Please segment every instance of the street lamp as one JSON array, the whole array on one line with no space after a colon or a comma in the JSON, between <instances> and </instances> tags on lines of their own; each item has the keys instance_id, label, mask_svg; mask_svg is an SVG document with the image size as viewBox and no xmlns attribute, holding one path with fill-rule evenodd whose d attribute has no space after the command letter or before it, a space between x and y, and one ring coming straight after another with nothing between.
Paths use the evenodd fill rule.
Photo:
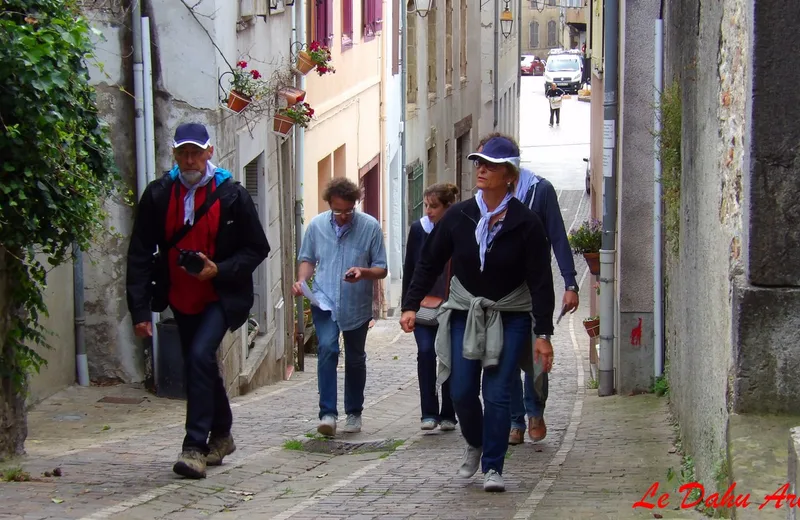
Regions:
<instances>
[{"instance_id":1,"label":"street lamp","mask_svg":"<svg viewBox=\"0 0 800 520\"><path fill-rule=\"evenodd\" d=\"M509 9L508 3L507 1L504 10L500 16L501 34L507 39L511 35L513 26L513 16Z\"/></svg>"},{"instance_id":2,"label":"street lamp","mask_svg":"<svg viewBox=\"0 0 800 520\"><path fill-rule=\"evenodd\" d=\"M429 11L433 9L434 0L409 0L409 7L408 12L415 11L419 16L424 18L428 15Z\"/></svg>"}]
</instances>

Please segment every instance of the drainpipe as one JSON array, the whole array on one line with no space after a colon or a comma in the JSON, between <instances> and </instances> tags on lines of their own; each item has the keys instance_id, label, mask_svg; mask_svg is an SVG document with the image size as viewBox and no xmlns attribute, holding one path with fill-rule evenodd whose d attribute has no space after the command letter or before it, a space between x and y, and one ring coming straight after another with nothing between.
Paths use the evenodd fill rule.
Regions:
<instances>
[{"instance_id":1,"label":"drainpipe","mask_svg":"<svg viewBox=\"0 0 800 520\"><path fill-rule=\"evenodd\" d=\"M141 197L147 184L146 160L146 148L144 110L144 89L142 43L141 5L139 0L132 0L131 24L133 41L133 77L134 89L135 127L136 165L137 190L138 194L137 199Z\"/></svg>"},{"instance_id":2,"label":"drainpipe","mask_svg":"<svg viewBox=\"0 0 800 520\"><path fill-rule=\"evenodd\" d=\"M600 316L599 396L608 396L614 394L614 362L615 286L615 255L617 196L616 177L615 173L616 167L617 114L618 62L619 0L605 0L604 9L605 48L604 83L603 162L603 206L602 239L600 254L601 271L600 276L601 291Z\"/></svg>"},{"instance_id":3,"label":"drainpipe","mask_svg":"<svg viewBox=\"0 0 800 520\"><path fill-rule=\"evenodd\" d=\"M654 262L653 272L654 290L654 377L660 377L663 373L664 368L663 299L662 244L662 190L661 179L662 173L660 132L661 134L661 96L663 89L663 14L655 22L655 31L654 124L654 197L653 240Z\"/></svg>"},{"instance_id":4,"label":"drainpipe","mask_svg":"<svg viewBox=\"0 0 800 520\"><path fill-rule=\"evenodd\" d=\"M401 152L400 177L401 200L405 202L400 206L404 208L401 212L401 258L405 258L406 249L407 225L406 197L407 185L406 169L407 161L407 154L406 149L407 145L406 132L407 98L407 56L408 48L406 40L407 38L407 8L401 10L403 14L400 21L401 27L400 43L401 71Z\"/></svg>"},{"instance_id":5,"label":"drainpipe","mask_svg":"<svg viewBox=\"0 0 800 520\"><path fill-rule=\"evenodd\" d=\"M73 287L74 309L74 328L77 378L79 386L89 386L89 382L88 361L86 352L85 335L84 282L84 276L82 252L76 243L73 243Z\"/></svg>"},{"instance_id":6,"label":"drainpipe","mask_svg":"<svg viewBox=\"0 0 800 520\"><path fill-rule=\"evenodd\" d=\"M304 129L295 125L294 143L295 151L295 190L296 194L295 209L295 248L296 268L303 236L303 196L304 174ZM295 298L298 329L295 336L297 343L298 369L304 372L304 336L305 324L303 302L303 296ZM304 23L305 19L305 2L300 1L294 3L293 16L293 29L296 41L304 44L306 39ZM295 80L298 89L305 90L305 76L297 74Z\"/></svg>"},{"instance_id":7,"label":"drainpipe","mask_svg":"<svg viewBox=\"0 0 800 520\"><path fill-rule=\"evenodd\" d=\"M500 0L495 0L494 5L494 17L493 21L494 37L494 46L493 67L494 67L492 80L493 84L493 130L497 132L499 115L499 83L499 44L500 46L499 35Z\"/></svg>"}]
</instances>

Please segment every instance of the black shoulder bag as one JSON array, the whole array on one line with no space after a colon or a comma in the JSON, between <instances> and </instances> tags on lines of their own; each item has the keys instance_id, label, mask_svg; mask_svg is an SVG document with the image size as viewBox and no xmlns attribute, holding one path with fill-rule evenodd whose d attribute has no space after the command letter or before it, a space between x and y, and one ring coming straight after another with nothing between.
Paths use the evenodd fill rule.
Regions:
<instances>
[{"instance_id":1,"label":"black shoulder bag","mask_svg":"<svg viewBox=\"0 0 800 520\"><path fill-rule=\"evenodd\" d=\"M151 294L151 300L150 307L153 312L159 313L165 310L168 305L169 268L167 263L168 251L174 247L191 231L193 224L185 223L170 239L164 246L163 251L160 249L154 253L152 261ZM229 181L223 183L211 192L195 213L194 222L198 222L204 217L215 202L228 191L229 186L233 186L233 182ZM176 183L181 182L176 179Z\"/></svg>"}]
</instances>

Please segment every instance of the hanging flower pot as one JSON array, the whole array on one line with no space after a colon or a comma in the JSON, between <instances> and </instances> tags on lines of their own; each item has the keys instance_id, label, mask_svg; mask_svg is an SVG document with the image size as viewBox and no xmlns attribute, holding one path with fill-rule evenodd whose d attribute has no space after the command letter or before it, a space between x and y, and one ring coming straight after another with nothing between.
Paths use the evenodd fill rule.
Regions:
<instances>
[{"instance_id":1,"label":"hanging flower pot","mask_svg":"<svg viewBox=\"0 0 800 520\"><path fill-rule=\"evenodd\" d=\"M288 134L291 130L295 123L290 117L284 114L275 114L273 122L273 131L279 134L284 136Z\"/></svg>"},{"instance_id":2,"label":"hanging flower pot","mask_svg":"<svg viewBox=\"0 0 800 520\"><path fill-rule=\"evenodd\" d=\"M309 54L305 51L301 50L298 54L298 58L296 64L296 68L301 74L305 75L313 69L316 65Z\"/></svg>"},{"instance_id":3,"label":"hanging flower pot","mask_svg":"<svg viewBox=\"0 0 800 520\"><path fill-rule=\"evenodd\" d=\"M583 324L590 338L595 338L599 336L600 319L599 316L592 316L594 317L587 318L583 320Z\"/></svg>"},{"instance_id":4,"label":"hanging flower pot","mask_svg":"<svg viewBox=\"0 0 800 520\"><path fill-rule=\"evenodd\" d=\"M300 89L293 87L283 87L279 92L286 100L289 106L295 105L305 99L306 92Z\"/></svg>"},{"instance_id":5,"label":"hanging flower pot","mask_svg":"<svg viewBox=\"0 0 800 520\"><path fill-rule=\"evenodd\" d=\"M600 275L600 262L599 253L583 253L583 255L589 268L591 275Z\"/></svg>"},{"instance_id":6,"label":"hanging flower pot","mask_svg":"<svg viewBox=\"0 0 800 520\"><path fill-rule=\"evenodd\" d=\"M250 104L252 100L250 97L240 93L236 91L231 91L229 95L227 104L228 108L233 111L238 113L242 111Z\"/></svg>"}]
</instances>

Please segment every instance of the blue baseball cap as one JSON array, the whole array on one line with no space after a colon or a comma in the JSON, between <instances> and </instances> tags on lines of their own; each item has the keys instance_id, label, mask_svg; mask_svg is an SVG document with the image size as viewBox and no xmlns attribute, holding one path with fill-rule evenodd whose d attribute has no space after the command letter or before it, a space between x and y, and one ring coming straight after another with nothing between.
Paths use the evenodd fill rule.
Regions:
<instances>
[{"instance_id":1,"label":"blue baseball cap","mask_svg":"<svg viewBox=\"0 0 800 520\"><path fill-rule=\"evenodd\" d=\"M206 150L210 145L210 136L205 126L198 123L187 123L179 125L175 132L173 147L176 148L186 144L192 144Z\"/></svg>"},{"instance_id":2,"label":"blue baseball cap","mask_svg":"<svg viewBox=\"0 0 800 520\"><path fill-rule=\"evenodd\" d=\"M481 152L473 152L467 156L467 160L483 160L491 163L498 164L509 163L519 170L520 164L520 151L517 145L510 140L504 137L493 137L486 142L483 147Z\"/></svg>"}]
</instances>

